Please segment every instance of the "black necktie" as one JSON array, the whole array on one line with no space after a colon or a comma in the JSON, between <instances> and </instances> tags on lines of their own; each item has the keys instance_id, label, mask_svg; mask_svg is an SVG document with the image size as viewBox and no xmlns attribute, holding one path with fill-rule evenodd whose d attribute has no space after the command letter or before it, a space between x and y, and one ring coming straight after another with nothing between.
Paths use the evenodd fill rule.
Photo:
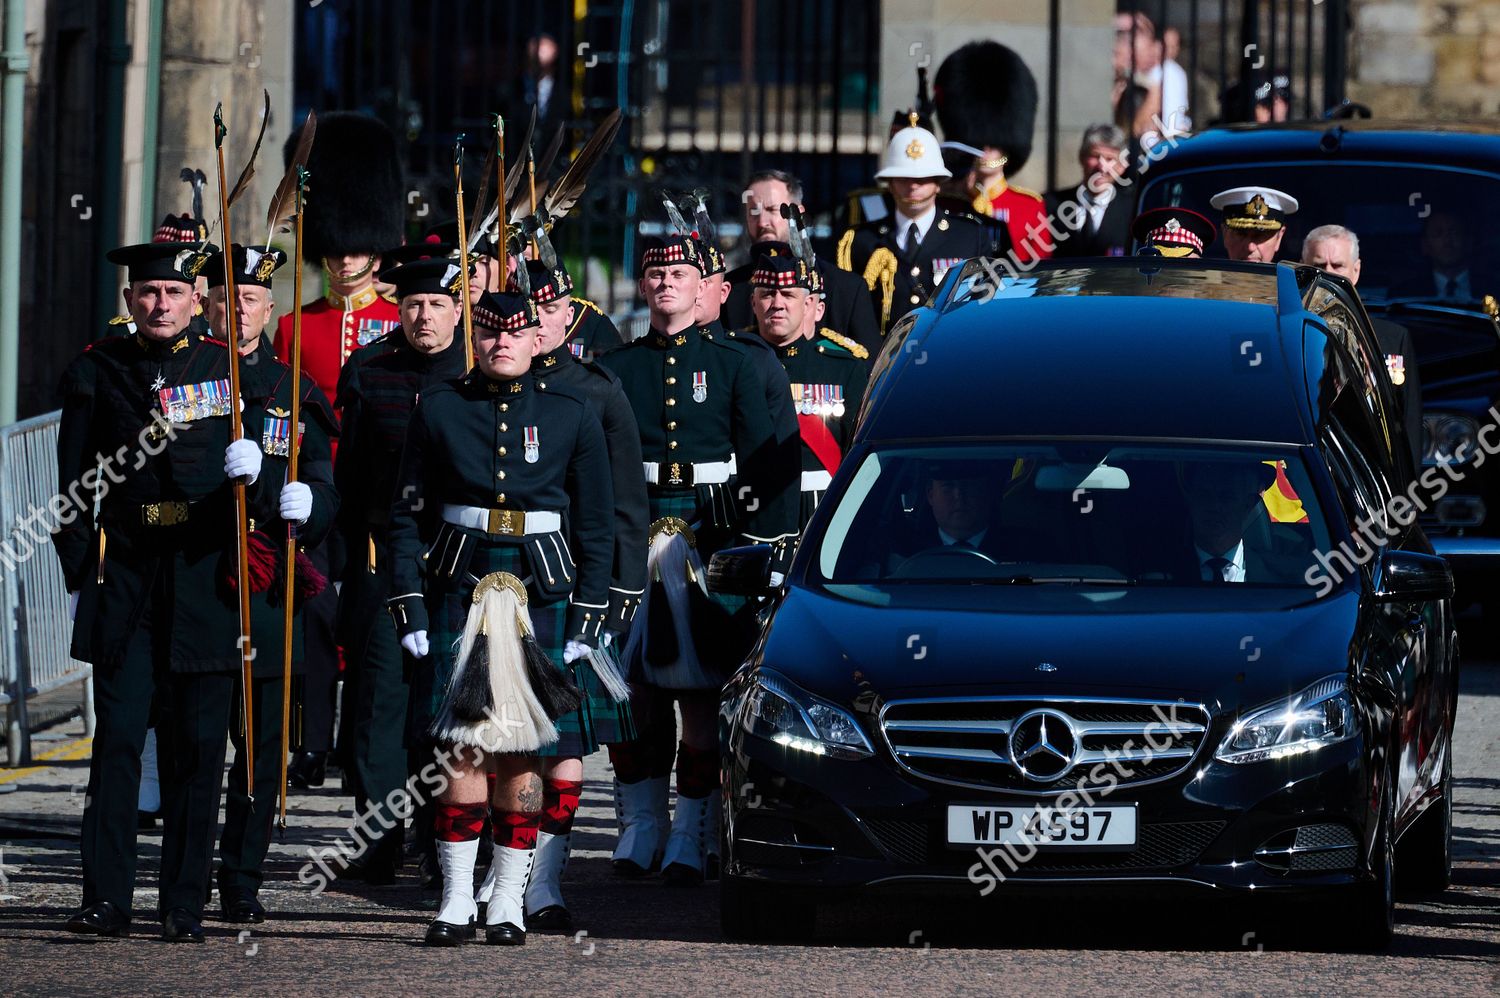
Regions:
<instances>
[{"instance_id":1,"label":"black necktie","mask_svg":"<svg viewBox=\"0 0 1500 998\"><path fill-rule=\"evenodd\" d=\"M968 549L973 549L974 546L969 539L957 539L950 546L957 548Z\"/></svg>"},{"instance_id":2,"label":"black necktie","mask_svg":"<svg viewBox=\"0 0 1500 998\"><path fill-rule=\"evenodd\" d=\"M1233 563L1227 559L1216 557L1205 560L1204 565L1211 575L1211 581L1217 581L1221 582L1228 581L1226 573Z\"/></svg>"},{"instance_id":3,"label":"black necktie","mask_svg":"<svg viewBox=\"0 0 1500 998\"><path fill-rule=\"evenodd\" d=\"M1450 275L1447 279L1447 287L1445 297L1450 298L1458 298L1458 278Z\"/></svg>"}]
</instances>

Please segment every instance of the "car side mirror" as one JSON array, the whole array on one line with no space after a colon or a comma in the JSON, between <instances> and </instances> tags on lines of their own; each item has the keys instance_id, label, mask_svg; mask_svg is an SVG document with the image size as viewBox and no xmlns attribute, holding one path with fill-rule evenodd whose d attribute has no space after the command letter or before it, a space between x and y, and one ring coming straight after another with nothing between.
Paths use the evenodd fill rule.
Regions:
<instances>
[{"instance_id":1,"label":"car side mirror","mask_svg":"<svg viewBox=\"0 0 1500 998\"><path fill-rule=\"evenodd\" d=\"M770 583L772 548L767 544L757 544L723 549L712 556L707 572L707 586L710 592L726 595L750 597L764 597L771 593Z\"/></svg>"},{"instance_id":2,"label":"car side mirror","mask_svg":"<svg viewBox=\"0 0 1500 998\"><path fill-rule=\"evenodd\" d=\"M1439 556L1416 552L1387 550L1379 563L1375 578L1374 596L1380 602L1411 602L1452 598L1454 594L1454 582L1451 569L1445 559Z\"/></svg>"}]
</instances>

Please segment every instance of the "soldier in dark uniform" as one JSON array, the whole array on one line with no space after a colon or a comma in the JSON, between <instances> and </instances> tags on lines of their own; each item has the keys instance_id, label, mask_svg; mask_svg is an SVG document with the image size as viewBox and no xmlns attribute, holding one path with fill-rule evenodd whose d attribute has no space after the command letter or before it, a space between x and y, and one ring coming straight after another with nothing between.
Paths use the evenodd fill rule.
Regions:
<instances>
[{"instance_id":1,"label":"soldier in dark uniform","mask_svg":"<svg viewBox=\"0 0 1500 998\"><path fill-rule=\"evenodd\" d=\"M929 131L913 125L898 132L890 142L877 178L889 180L896 202L896 213L889 218L860 225L846 232L838 244L838 266L862 277L873 298L883 336L894 322L931 297L949 268L970 258L993 252L983 226L966 215L955 214L936 205L940 180L951 176L940 157L937 140Z\"/></svg>"},{"instance_id":2,"label":"soldier in dark uniform","mask_svg":"<svg viewBox=\"0 0 1500 998\"><path fill-rule=\"evenodd\" d=\"M439 798L434 824L443 876L442 904L425 937L429 945L454 946L473 938L477 913L472 876L487 814L494 830L496 876L486 912L486 942L519 946L526 938L525 888L535 860L545 798L539 753L575 758L590 746L593 712L579 702L596 699L592 661L609 612L614 517L609 458L600 419L587 395L533 376L529 369L538 347L535 305L522 296L486 294L474 308L476 368L461 379L426 389L413 412L404 450L390 536L395 587L389 603L403 646L431 678L431 698L422 704L433 738L451 755L456 773ZM492 793L485 775L497 774Z\"/></svg>"},{"instance_id":3,"label":"soldier in dark uniform","mask_svg":"<svg viewBox=\"0 0 1500 998\"><path fill-rule=\"evenodd\" d=\"M58 441L59 491L75 504L52 537L74 602L73 657L94 664L97 722L82 832L83 908L66 923L72 932L119 936L129 930L136 861L135 834L141 751L154 699L162 770L164 824L159 907L164 940L203 942L201 918L208 887L229 716L242 659L238 600L226 579L234 576L236 515L231 480L245 478L251 515L270 525L281 502L300 498L262 475L255 400L245 400L246 437L231 443L230 423L240 408L229 392L227 344L191 334L188 328L198 300L193 284L207 259L196 244L164 243L118 248L109 260L128 267L128 300L138 332L95 343L69 366L62 380L63 411ZM96 520L93 508L96 488L101 491Z\"/></svg>"},{"instance_id":4,"label":"soldier in dark uniform","mask_svg":"<svg viewBox=\"0 0 1500 998\"><path fill-rule=\"evenodd\" d=\"M326 396L335 400L342 370L355 351L400 328L400 312L376 277L384 266L379 251L404 240L406 186L396 137L388 126L367 114L340 111L319 115L307 166L314 188L304 207L303 244L304 259L322 264L327 293L304 304L302 315L302 367ZM324 593L304 610L304 628L308 641L294 736L297 749L289 765L289 780L301 789L323 786L328 752L335 743L334 721L340 668L336 631L337 593ZM312 557L333 579L341 578L345 557L360 561L361 552L346 552L336 531L326 544L312 549ZM279 320L274 345L283 362L290 363L291 313ZM300 140L300 128L289 136L282 152L288 163Z\"/></svg>"},{"instance_id":5,"label":"soldier in dark uniform","mask_svg":"<svg viewBox=\"0 0 1500 998\"><path fill-rule=\"evenodd\" d=\"M391 593L390 508L397 495L396 476L412 410L422 392L464 373L466 361L458 300L461 289L458 262L440 257L410 262L382 273L381 278L394 284L401 304L402 328L356 351L344 368L337 399L342 416L341 443L335 464L335 480L342 498L339 521L347 554L339 602L339 631L349 671L343 708L347 716L349 775L358 808L376 807L382 827L396 824L344 875L378 884L393 882L401 862L402 832L400 819L385 812L380 802L407 783L409 765L421 750L420 740L406 736L411 675L384 604Z\"/></svg>"},{"instance_id":6,"label":"soldier in dark uniform","mask_svg":"<svg viewBox=\"0 0 1500 998\"><path fill-rule=\"evenodd\" d=\"M614 549L609 595L609 610L600 643L607 649L627 632L645 591L646 543L649 521L639 433L632 410L617 377L598 364L577 359L566 344L573 311L571 278L560 262L551 268L536 260L527 262L531 300L538 312L538 352L531 366L539 391L558 389L589 398L601 419L607 447L614 504ZM563 720L576 729L578 744L565 753L560 745L542 759L543 809L536 844L536 857L524 898L527 929L572 932L572 921L561 894L561 879L569 857L573 820L578 807L583 777L583 758L604 743L625 741L633 735L628 709L584 674L579 685L588 693L576 717ZM493 862L475 897L479 904L488 905L501 866ZM616 692L624 693L622 676Z\"/></svg>"},{"instance_id":7,"label":"soldier in dark uniform","mask_svg":"<svg viewBox=\"0 0 1500 998\"><path fill-rule=\"evenodd\" d=\"M242 718L230 727L237 761L230 767L217 879L223 918L238 924L264 922L265 910L257 899L280 790L283 686L285 534L275 521L250 535L255 561L280 566L267 588L252 593L252 641L258 652L254 662L253 700L255 784L253 796L247 792ZM259 442L264 456L262 473L271 482L286 478L290 444L291 369L279 361L264 334L275 310L271 292L273 274L287 259L282 250L234 245L233 250L243 395L260 420ZM330 403L308 378L301 385L298 482L287 485L278 514L297 524L299 548L317 545L332 527L338 501L332 478L331 437L338 431ZM328 583L303 551L299 551L297 572L299 587L293 638L293 667L300 670L303 651L302 605ZM227 337L224 255L219 252L204 267L210 295L206 315L214 334Z\"/></svg>"},{"instance_id":8,"label":"soldier in dark uniform","mask_svg":"<svg viewBox=\"0 0 1500 998\"><path fill-rule=\"evenodd\" d=\"M863 347L830 330L817 328L823 305L817 293L817 274L790 253L761 256L751 279L758 334L773 347L789 378L790 397L796 409L801 447L801 526L805 528L852 439L868 376Z\"/></svg>"},{"instance_id":9,"label":"soldier in dark uniform","mask_svg":"<svg viewBox=\"0 0 1500 998\"><path fill-rule=\"evenodd\" d=\"M796 533L796 466L777 467L790 453L779 445L765 405L767 385L741 348L704 335L693 319L703 273L700 247L690 235L682 234L647 243L641 261L641 291L652 317L648 335L604 357L601 363L620 377L638 423L653 524L647 596L624 651L632 676L632 711L640 736L609 748L617 779L617 811L623 828L614 856L617 873L641 877L659 862L669 882L695 884L703 877L711 806L716 804L719 771L715 720L719 687L748 648L748 637L737 632L754 616L741 601L706 594L701 567L717 549L741 539L772 544L784 558ZM681 741L677 746L677 806L669 830L664 820L676 727L658 704L676 696L684 720Z\"/></svg>"},{"instance_id":10,"label":"soldier in dark uniform","mask_svg":"<svg viewBox=\"0 0 1500 998\"><path fill-rule=\"evenodd\" d=\"M724 325L733 330L746 329L753 324L749 279L766 243L787 244L789 222L780 209L783 204L791 204L801 209L803 189L799 179L783 171L768 170L753 174L747 183L744 198L746 232L751 240L749 262L728 273L729 295L723 307ZM881 336L868 291L859 276L840 269L827 260L819 260L816 265L826 290L824 326L852 338L872 355L880 348Z\"/></svg>"}]
</instances>

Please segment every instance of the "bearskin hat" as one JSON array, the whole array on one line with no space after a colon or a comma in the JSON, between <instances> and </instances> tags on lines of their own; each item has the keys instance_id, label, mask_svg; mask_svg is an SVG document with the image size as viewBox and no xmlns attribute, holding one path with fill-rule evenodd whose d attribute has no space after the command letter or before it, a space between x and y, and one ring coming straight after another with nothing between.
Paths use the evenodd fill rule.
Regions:
<instances>
[{"instance_id":1,"label":"bearskin hat","mask_svg":"<svg viewBox=\"0 0 1500 998\"><path fill-rule=\"evenodd\" d=\"M1012 175L1023 168L1031 152L1039 94L1034 75L1015 51L991 39L967 43L944 59L933 82L936 112L945 139L979 147L989 146L1001 149L1009 159L1005 172Z\"/></svg>"},{"instance_id":2,"label":"bearskin hat","mask_svg":"<svg viewBox=\"0 0 1500 998\"><path fill-rule=\"evenodd\" d=\"M305 259L312 260L349 253L373 253L404 242L405 198L402 163L393 130L377 119L362 113L339 111L319 115L307 166L309 177L303 229ZM300 135L300 128L289 136L284 147L284 161L289 164Z\"/></svg>"}]
</instances>

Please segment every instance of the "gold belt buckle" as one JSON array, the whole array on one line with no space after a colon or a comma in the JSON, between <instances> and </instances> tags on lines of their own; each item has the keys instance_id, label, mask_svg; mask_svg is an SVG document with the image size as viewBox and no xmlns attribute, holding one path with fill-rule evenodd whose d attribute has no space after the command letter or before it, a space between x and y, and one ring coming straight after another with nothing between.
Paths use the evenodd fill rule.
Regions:
<instances>
[{"instance_id":1,"label":"gold belt buckle","mask_svg":"<svg viewBox=\"0 0 1500 998\"><path fill-rule=\"evenodd\" d=\"M525 530L525 511L490 509L488 513L487 532L491 534L508 535L522 535Z\"/></svg>"},{"instance_id":2,"label":"gold belt buckle","mask_svg":"<svg viewBox=\"0 0 1500 998\"><path fill-rule=\"evenodd\" d=\"M684 477L684 464L680 462L671 462L668 466L668 480L666 484L672 486L681 486L688 484Z\"/></svg>"},{"instance_id":3,"label":"gold belt buckle","mask_svg":"<svg viewBox=\"0 0 1500 998\"><path fill-rule=\"evenodd\" d=\"M185 522L188 518L188 504L184 502L166 502L145 504L142 508L143 523L148 526L170 526Z\"/></svg>"}]
</instances>

